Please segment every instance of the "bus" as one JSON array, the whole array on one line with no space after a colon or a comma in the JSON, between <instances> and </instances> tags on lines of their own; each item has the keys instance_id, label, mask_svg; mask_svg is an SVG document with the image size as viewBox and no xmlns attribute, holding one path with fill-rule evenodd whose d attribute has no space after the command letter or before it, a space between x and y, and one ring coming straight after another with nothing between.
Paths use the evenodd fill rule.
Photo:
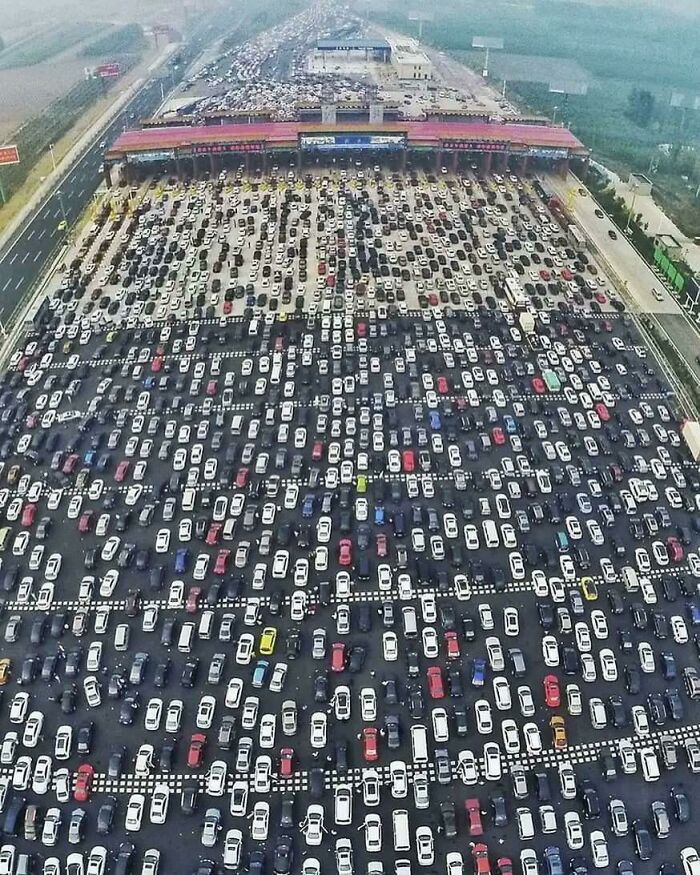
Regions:
<instances>
[{"instance_id":1,"label":"bus","mask_svg":"<svg viewBox=\"0 0 700 875\"><path fill-rule=\"evenodd\" d=\"M505 289L506 297L510 305L515 309L523 309L527 308L529 302L527 296L522 289L518 281L510 276L505 279Z\"/></svg>"}]
</instances>

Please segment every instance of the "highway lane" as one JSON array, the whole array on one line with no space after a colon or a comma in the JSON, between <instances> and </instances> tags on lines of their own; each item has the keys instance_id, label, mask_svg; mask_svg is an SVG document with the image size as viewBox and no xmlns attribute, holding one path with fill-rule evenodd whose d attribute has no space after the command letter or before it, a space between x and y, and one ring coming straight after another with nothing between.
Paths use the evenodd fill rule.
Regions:
<instances>
[{"instance_id":1,"label":"highway lane","mask_svg":"<svg viewBox=\"0 0 700 875\"><path fill-rule=\"evenodd\" d=\"M75 222L88 204L101 180L99 169L102 159L101 141L112 141L123 129L150 114L160 103L161 96L160 81L151 79L114 119L93 144L63 176L51 195L40 205L19 234L0 259L0 320L7 321L23 297L47 267L66 235L66 231L58 229L65 215L69 227Z\"/></svg>"}]
</instances>

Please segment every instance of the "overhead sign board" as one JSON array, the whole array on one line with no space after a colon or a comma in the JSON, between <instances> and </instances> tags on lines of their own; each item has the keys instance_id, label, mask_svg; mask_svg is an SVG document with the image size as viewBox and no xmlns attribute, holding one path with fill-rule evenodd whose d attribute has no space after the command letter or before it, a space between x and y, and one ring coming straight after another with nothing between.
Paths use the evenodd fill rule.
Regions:
<instances>
[{"instance_id":1,"label":"overhead sign board","mask_svg":"<svg viewBox=\"0 0 700 875\"><path fill-rule=\"evenodd\" d=\"M202 144L194 145L191 150L191 154L196 155L204 155L253 152L261 152L264 145L260 142L247 142L245 143L211 144ZM184 153L177 153L181 155Z\"/></svg>"},{"instance_id":2,"label":"overhead sign board","mask_svg":"<svg viewBox=\"0 0 700 875\"><path fill-rule=\"evenodd\" d=\"M5 145L0 147L0 166L5 165L12 165L20 163L19 153L17 145Z\"/></svg>"},{"instance_id":3,"label":"overhead sign board","mask_svg":"<svg viewBox=\"0 0 700 875\"><path fill-rule=\"evenodd\" d=\"M477 48L492 49L496 50L505 48L503 38L483 36L474 36L472 42L472 47Z\"/></svg>"},{"instance_id":4,"label":"overhead sign board","mask_svg":"<svg viewBox=\"0 0 700 875\"><path fill-rule=\"evenodd\" d=\"M565 159L569 157L568 149L564 148L550 148L531 146L529 146L526 153L529 157L549 159Z\"/></svg>"},{"instance_id":5,"label":"overhead sign board","mask_svg":"<svg viewBox=\"0 0 700 875\"><path fill-rule=\"evenodd\" d=\"M406 137L402 135L389 134L367 135L351 134L347 135L339 134L331 134L327 135L301 135L300 140L301 148L326 151L353 149L359 150L366 149L382 150L403 149L406 145Z\"/></svg>"},{"instance_id":6,"label":"overhead sign board","mask_svg":"<svg viewBox=\"0 0 700 875\"><path fill-rule=\"evenodd\" d=\"M175 159L175 149L161 149L131 153L127 153L127 160L131 163L148 163Z\"/></svg>"},{"instance_id":7,"label":"overhead sign board","mask_svg":"<svg viewBox=\"0 0 700 875\"><path fill-rule=\"evenodd\" d=\"M481 140L442 140L442 148L460 151L498 152L503 152L507 150L509 144L504 142L497 142Z\"/></svg>"}]
</instances>

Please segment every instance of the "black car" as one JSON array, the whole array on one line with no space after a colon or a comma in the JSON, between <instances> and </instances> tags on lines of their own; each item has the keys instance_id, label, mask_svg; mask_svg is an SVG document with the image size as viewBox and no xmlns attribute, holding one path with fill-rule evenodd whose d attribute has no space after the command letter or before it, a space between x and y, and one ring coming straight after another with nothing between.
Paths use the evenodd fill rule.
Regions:
<instances>
[{"instance_id":1,"label":"black car","mask_svg":"<svg viewBox=\"0 0 700 875\"><path fill-rule=\"evenodd\" d=\"M97 833L100 835L107 835L111 832L117 807L117 801L115 797L110 796L103 802L98 810L97 819Z\"/></svg>"},{"instance_id":2,"label":"black car","mask_svg":"<svg viewBox=\"0 0 700 875\"><path fill-rule=\"evenodd\" d=\"M80 754L89 754L91 751L94 738L94 722L91 721L79 727L77 741L77 749Z\"/></svg>"},{"instance_id":3,"label":"black car","mask_svg":"<svg viewBox=\"0 0 700 875\"><path fill-rule=\"evenodd\" d=\"M599 795L594 785L590 780L584 779L580 783L578 794L583 807L584 815L587 819L591 819L599 817L601 812L600 801Z\"/></svg>"},{"instance_id":4,"label":"black car","mask_svg":"<svg viewBox=\"0 0 700 875\"><path fill-rule=\"evenodd\" d=\"M386 741L388 749L397 749L400 745L400 725L398 716L394 715L386 715L384 719Z\"/></svg>"},{"instance_id":5,"label":"black car","mask_svg":"<svg viewBox=\"0 0 700 875\"><path fill-rule=\"evenodd\" d=\"M636 819L632 825L636 850L639 859L645 861L651 858L653 849L651 835L649 831L642 821Z\"/></svg>"},{"instance_id":6,"label":"black car","mask_svg":"<svg viewBox=\"0 0 700 875\"><path fill-rule=\"evenodd\" d=\"M294 857L292 837L284 835L278 838L275 846L273 862L274 870L277 875L288 875L291 870Z\"/></svg>"},{"instance_id":7,"label":"black car","mask_svg":"<svg viewBox=\"0 0 700 875\"><path fill-rule=\"evenodd\" d=\"M456 816L455 803L449 800L447 800L440 803L440 814L442 827L444 836L448 838L454 838L457 834Z\"/></svg>"},{"instance_id":8,"label":"black car","mask_svg":"<svg viewBox=\"0 0 700 875\"><path fill-rule=\"evenodd\" d=\"M126 747L123 746L112 751L109 758L107 771L109 778L115 779L120 777L123 771L127 753Z\"/></svg>"},{"instance_id":9,"label":"black car","mask_svg":"<svg viewBox=\"0 0 700 875\"><path fill-rule=\"evenodd\" d=\"M183 814L188 815L192 815L196 809L199 795L199 788L198 784L184 784L181 794L180 807Z\"/></svg>"}]
</instances>

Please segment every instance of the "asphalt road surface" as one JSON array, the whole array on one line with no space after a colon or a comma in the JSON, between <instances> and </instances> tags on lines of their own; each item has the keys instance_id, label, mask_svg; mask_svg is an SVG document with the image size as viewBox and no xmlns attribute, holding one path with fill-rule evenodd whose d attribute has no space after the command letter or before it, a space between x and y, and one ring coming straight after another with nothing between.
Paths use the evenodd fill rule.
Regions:
<instances>
[{"instance_id":1,"label":"asphalt road surface","mask_svg":"<svg viewBox=\"0 0 700 875\"><path fill-rule=\"evenodd\" d=\"M160 81L150 81L113 121L103 134L83 155L60 180L53 193L38 209L0 260L0 320L6 321L12 314L24 296L46 268L66 232L58 229L63 217L63 210L69 227L74 223L85 209L101 180L99 169L103 157L99 142L112 140L128 125L152 112L159 105L161 96Z\"/></svg>"}]
</instances>

